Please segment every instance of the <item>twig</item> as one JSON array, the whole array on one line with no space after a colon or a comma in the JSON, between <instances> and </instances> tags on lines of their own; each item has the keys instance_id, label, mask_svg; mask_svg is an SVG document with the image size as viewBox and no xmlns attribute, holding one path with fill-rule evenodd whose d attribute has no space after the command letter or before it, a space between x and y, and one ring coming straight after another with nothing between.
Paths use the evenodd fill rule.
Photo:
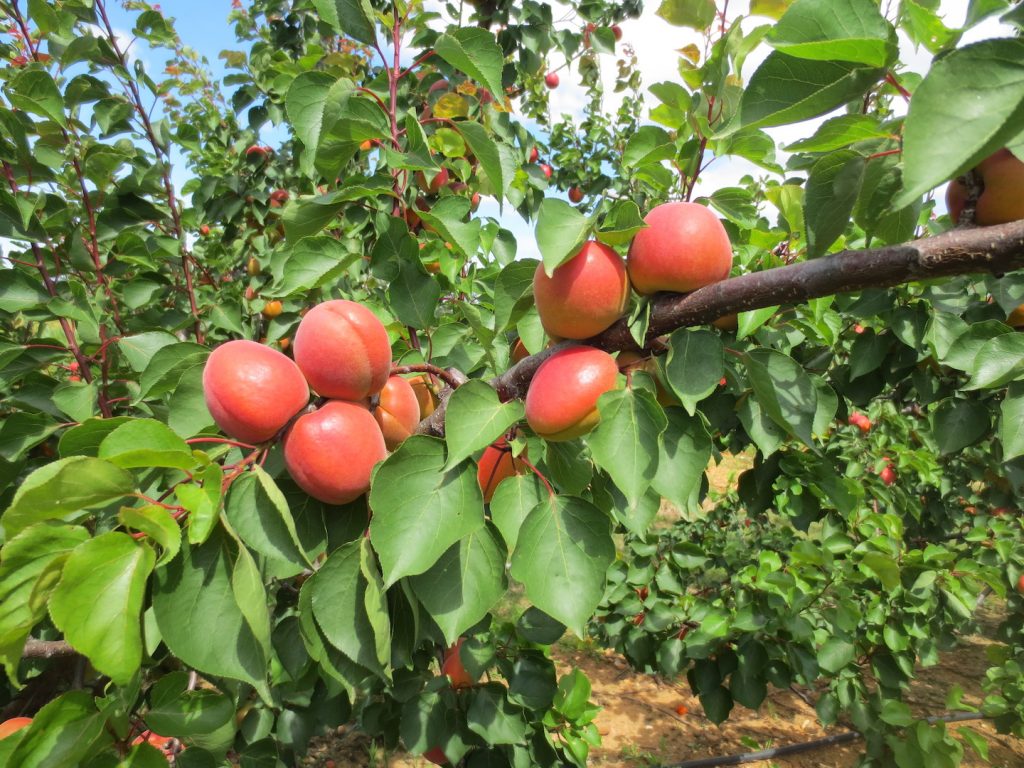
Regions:
<instances>
[{"instance_id":1,"label":"twig","mask_svg":"<svg viewBox=\"0 0 1024 768\"><path fill-rule=\"evenodd\" d=\"M47 659L61 657L66 657L79 656L78 652L65 641L46 641L33 639L29 639L25 644L22 654L22 658L31 659Z\"/></svg>"},{"instance_id":2,"label":"twig","mask_svg":"<svg viewBox=\"0 0 1024 768\"><path fill-rule=\"evenodd\" d=\"M398 366L392 366L391 370L391 374L427 373L431 374L441 379L447 384L449 388L454 389L465 383L468 379L465 375L455 369L444 369L428 363Z\"/></svg>"}]
</instances>

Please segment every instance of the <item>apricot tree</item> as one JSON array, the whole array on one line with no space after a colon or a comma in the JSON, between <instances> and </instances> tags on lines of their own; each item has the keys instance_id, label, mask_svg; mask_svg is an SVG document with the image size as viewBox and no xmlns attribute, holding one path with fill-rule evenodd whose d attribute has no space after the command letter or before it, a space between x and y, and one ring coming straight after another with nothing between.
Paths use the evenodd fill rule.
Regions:
<instances>
[{"instance_id":1,"label":"apricot tree","mask_svg":"<svg viewBox=\"0 0 1024 768\"><path fill-rule=\"evenodd\" d=\"M1024 301L1024 221L1018 220L1024 101L1024 14L1004 0L973 3L957 29L922 2L882 10L873 0L751 3L749 16L714 0L664 0L655 22L690 30L672 78L644 84L629 37L640 2L479 3L438 8L390 0L235 1L229 17L241 49L220 52L231 74L219 81L158 6L132 0L123 23L107 0L0 0L0 239L0 395L0 658L4 671L0 763L19 766L296 765L317 733L351 722L387 749L402 747L435 763L471 766L582 766L599 739L589 681L578 669L559 675L549 649L567 630L612 646L640 669L687 677L711 721L762 703L770 686L798 688L825 722L856 729L870 764L956 765L967 744L984 755L982 735L941 721L977 710L1004 731L1023 734L1024 542L1018 506L1024 487L1024 339L1007 321ZM950 690L948 712L931 719L907 705L909 681L976 626L975 607L992 594L1003 612L981 703ZM709 494L705 469L727 452L751 461L727 492ZM549 115L554 86L587 90L583 119ZM709 165L745 161L751 171L723 189L711 184ZM823 117L783 149L770 130ZM531 223L539 259L510 228L511 210ZM905 66L911 46L935 56L924 74ZM935 191L949 181L956 222L936 207ZM996 36L961 46L962 36L999 19ZM612 71L619 111L607 114L604 73ZM529 605L508 607L513 581Z\"/></svg>"}]
</instances>

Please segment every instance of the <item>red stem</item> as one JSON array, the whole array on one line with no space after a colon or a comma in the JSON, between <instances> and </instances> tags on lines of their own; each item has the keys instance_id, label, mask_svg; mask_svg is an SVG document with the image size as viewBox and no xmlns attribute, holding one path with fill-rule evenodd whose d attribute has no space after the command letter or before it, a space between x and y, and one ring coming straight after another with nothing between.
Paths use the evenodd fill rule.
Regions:
<instances>
[{"instance_id":1,"label":"red stem","mask_svg":"<svg viewBox=\"0 0 1024 768\"><path fill-rule=\"evenodd\" d=\"M186 444L190 445L200 443L215 443L224 444L247 449L253 450L257 449L257 446L250 444L219 437L199 437L186 440Z\"/></svg>"},{"instance_id":2,"label":"red stem","mask_svg":"<svg viewBox=\"0 0 1024 768\"><path fill-rule=\"evenodd\" d=\"M910 101L911 95L909 91L901 85L891 72L887 72L885 80L886 82L894 87L906 101Z\"/></svg>"},{"instance_id":3,"label":"red stem","mask_svg":"<svg viewBox=\"0 0 1024 768\"><path fill-rule=\"evenodd\" d=\"M870 160L882 157L899 154L903 151L899 148L896 149L894 149L876 153L868 156L867 160Z\"/></svg>"}]
</instances>

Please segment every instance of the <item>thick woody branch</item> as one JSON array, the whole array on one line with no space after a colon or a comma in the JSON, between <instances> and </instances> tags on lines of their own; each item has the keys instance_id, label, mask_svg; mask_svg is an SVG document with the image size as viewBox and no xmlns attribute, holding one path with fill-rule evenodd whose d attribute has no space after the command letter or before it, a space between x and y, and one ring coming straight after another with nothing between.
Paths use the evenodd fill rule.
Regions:
<instances>
[{"instance_id":1,"label":"thick woody branch","mask_svg":"<svg viewBox=\"0 0 1024 768\"><path fill-rule=\"evenodd\" d=\"M26 643L23 650L22 658L31 659L47 659L59 657L66 657L80 655L66 641L46 641L33 639L29 639Z\"/></svg>"},{"instance_id":2,"label":"thick woody branch","mask_svg":"<svg viewBox=\"0 0 1024 768\"><path fill-rule=\"evenodd\" d=\"M845 251L823 258L734 277L687 294L659 294L653 298L647 341L679 328L707 324L724 315L869 288L883 288L910 282L975 273L988 273L998 276L1024 267L1024 220L991 227L961 228L910 243L863 250ZM524 397L532 377L541 363L555 351L575 342L564 342L524 359L508 371L490 381L503 401ZM610 352L637 347L623 318L603 333L583 342ZM419 433L444 436L444 408L443 404L419 426Z\"/></svg>"}]
</instances>

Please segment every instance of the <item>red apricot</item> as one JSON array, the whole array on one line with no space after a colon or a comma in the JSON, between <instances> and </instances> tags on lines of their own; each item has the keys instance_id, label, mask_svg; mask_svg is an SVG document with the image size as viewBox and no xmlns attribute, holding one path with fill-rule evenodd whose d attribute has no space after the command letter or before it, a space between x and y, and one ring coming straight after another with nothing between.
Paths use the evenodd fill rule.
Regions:
<instances>
[{"instance_id":1,"label":"red apricot","mask_svg":"<svg viewBox=\"0 0 1024 768\"><path fill-rule=\"evenodd\" d=\"M978 199L975 214L975 223L984 227L1024 219L1024 196L1020 193L1024 185L1024 164L1007 149L1003 148L981 161L975 170L980 176L984 187ZM958 222L969 195L966 185L958 177L947 186L946 201L950 216L954 223Z\"/></svg>"},{"instance_id":2,"label":"red apricot","mask_svg":"<svg viewBox=\"0 0 1024 768\"><path fill-rule=\"evenodd\" d=\"M293 339L295 361L311 386L318 394L328 398L358 401L378 392L383 388L390 374L391 350L387 332L383 325L371 311L358 303L346 300L331 300L314 306L301 321Z\"/></svg>"},{"instance_id":3,"label":"red apricot","mask_svg":"<svg viewBox=\"0 0 1024 768\"><path fill-rule=\"evenodd\" d=\"M558 351L542 363L536 372L529 387L525 402L526 418L532 430L549 441L566 441L587 433L596 426L600 419L596 403L600 395L615 388L618 370L615 360L607 352L586 346L578 346Z\"/></svg>"},{"instance_id":4,"label":"red apricot","mask_svg":"<svg viewBox=\"0 0 1024 768\"><path fill-rule=\"evenodd\" d=\"M415 431L420 421L420 404L412 385L404 378L397 376L390 376L380 393L380 401L373 414L380 427L388 450L392 451Z\"/></svg>"},{"instance_id":5,"label":"red apricot","mask_svg":"<svg viewBox=\"0 0 1024 768\"><path fill-rule=\"evenodd\" d=\"M633 240L627 260L627 266L633 287L639 294L650 294L659 291L689 292L728 277L732 264L732 250L728 236L722 224L711 210L700 204L684 202L672 202L659 205L650 211L645 218L648 227L640 231Z\"/></svg>"},{"instance_id":6,"label":"red apricot","mask_svg":"<svg viewBox=\"0 0 1024 768\"><path fill-rule=\"evenodd\" d=\"M434 764L443 766L448 764L447 758L443 750L439 747L434 747L423 753L422 757L429 762Z\"/></svg>"},{"instance_id":7,"label":"red apricot","mask_svg":"<svg viewBox=\"0 0 1024 768\"><path fill-rule=\"evenodd\" d=\"M526 348L521 339L517 339L513 346L510 354L512 363L514 364L519 362L529 356L529 352Z\"/></svg>"},{"instance_id":8,"label":"red apricot","mask_svg":"<svg viewBox=\"0 0 1024 768\"><path fill-rule=\"evenodd\" d=\"M548 89L554 89L558 87L560 81L557 72L550 72L546 74L544 80L545 84Z\"/></svg>"},{"instance_id":9,"label":"red apricot","mask_svg":"<svg viewBox=\"0 0 1024 768\"><path fill-rule=\"evenodd\" d=\"M374 466L388 456L383 435L375 419L366 408L356 403L340 401L329 401L317 411L301 416L287 433L284 442L284 459L289 473L298 485L311 496L329 504L342 504L355 500L370 488L370 477Z\"/></svg>"},{"instance_id":10,"label":"red apricot","mask_svg":"<svg viewBox=\"0 0 1024 768\"><path fill-rule=\"evenodd\" d=\"M33 719L26 717L15 717L7 720L0 724L0 739L3 739L12 734L24 728L28 727L31 723Z\"/></svg>"},{"instance_id":11,"label":"red apricot","mask_svg":"<svg viewBox=\"0 0 1024 768\"><path fill-rule=\"evenodd\" d=\"M622 38L623 34L621 27L618 25L612 25L611 29L613 33L614 39L619 42Z\"/></svg>"},{"instance_id":12,"label":"red apricot","mask_svg":"<svg viewBox=\"0 0 1024 768\"><path fill-rule=\"evenodd\" d=\"M200 226L199 231L201 236L208 236L210 233L210 229L209 225L204 224Z\"/></svg>"},{"instance_id":13,"label":"red apricot","mask_svg":"<svg viewBox=\"0 0 1024 768\"><path fill-rule=\"evenodd\" d=\"M420 374L409 379L410 384L417 398L420 410L420 419L421 421L431 415L437 407L437 387L428 374Z\"/></svg>"},{"instance_id":14,"label":"red apricot","mask_svg":"<svg viewBox=\"0 0 1024 768\"><path fill-rule=\"evenodd\" d=\"M897 476L896 472L888 463L879 473L879 475L885 485L890 486L896 482Z\"/></svg>"},{"instance_id":15,"label":"red apricot","mask_svg":"<svg viewBox=\"0 0 1024 768\"><path fill-rule=\"evenodd\" d=\"M543 264L538 264L534 275L533 286L536 304L544 329L549 335L572 339L585 339L604 331L623 315L627 305L629 296L629 283L623 261L610 247L595 241L588 241L572 258L554 270L550 277L545 273Z\"/></svg>"},{"instance_id":16,"label":"red apricot","mask_svg":"<svg viewBox=\"0 0 1024 768\"><path fill-rule=\"evenodd\" d=\"M415 176L419 188L425 192L436 195L449 182L449 172L447 168L441 168L432 178L428 183L427 179L423 171L418 171Z\"/></svg>"},{"instance_id":17,"label":"red apricot","mask_svg":"<svg viewBox=\"0 0 1024 768\"><path fill-rule=\"evenodd\" d=\"M545 163L540 165L540 169L546 178L550 180L553 173L553 169L550 165Z\"/></svg>"},{"instance_id":18,"label":"red apricot","mask_svg":"<svg viewBox=\"0 0 1024 768\"><path fill-rule=\"evenodd\" d=\"M1019 578L1017 582L1016 589L1019 594L1024 594L1024 573Z\"/></svg>"},{"instance_id":19,"label":"red apricot","mask_svg":"<svg viewBox=\"0 0 1024 768\"><path fill-rule=\"evenodd\" d=\"M582 201L584 194L582 190L578 186L574 186L569 189L568 194L569 201L576 204Z\"/></svg>"},{"instance_id":20,"label":"red apricot","mask_svg":"<svg viewBox=\"0 0 1024 768\"><path fill-rule=\"evenodd\" d=\"M206 404L218 427L229 436L248 443L260 443L271 439L309 401L309 388L297 365L281 352L248 340L233 340L220 345L210 355L203 370L203 386Z\"/></svg>"},{"instance_id":21,"label":"red apricot","mask_svg":"<svg viewBox=\"0 0 1024 768\"><path fill-rule=\"evenodd\" d=\"M460 637L455 644L445 651L442 664L441 671L450 678L453 688L458 689L471 687L476 681L467 671L460 658L460 650L465 638Z\"/></svg>"},{"instance_id":22,"label":"red apricot","mask_svg":"<svg viewBox=\"0 0 1024 768\"><path fill-rule=\"evenodd\" d=\"M529 153L529 163L536 163L539 158L539 151L537 147L532 147Z\"/></svg>"},{"instance_id":23,"label":"red apricot","mask_svg":"<svg viewBox=\"0 0 1024 768\"><path fill-rule=\"evenodd\" d=\"M485 449L478 463L477 479L483 493L484 503L490 503L497 487L503 480L523 472L525 468L521 461L513 456L512 450L507 441L503 437Z\"/></svg>"}]
</instances>

